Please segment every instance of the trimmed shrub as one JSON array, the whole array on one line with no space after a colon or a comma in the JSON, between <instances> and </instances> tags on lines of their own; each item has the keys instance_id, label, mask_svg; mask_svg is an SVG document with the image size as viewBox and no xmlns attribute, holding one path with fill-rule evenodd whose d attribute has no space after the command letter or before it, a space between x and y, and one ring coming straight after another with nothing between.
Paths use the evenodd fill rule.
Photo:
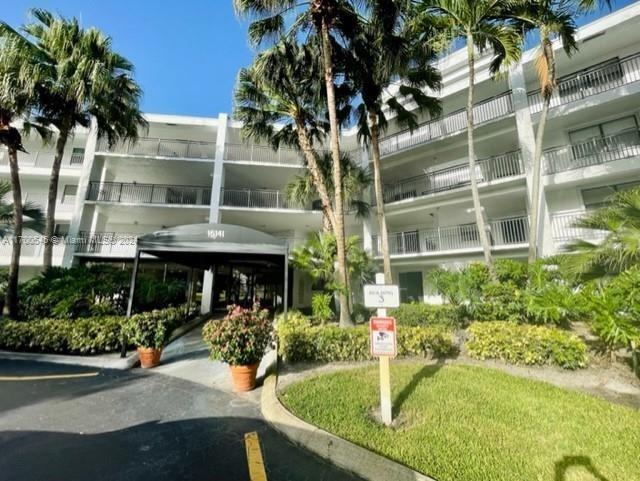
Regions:
<instances>
[{"instance_id":1,"label":"trimmed shrub","mask_svg":"<svg viewBox=\"0 0 640 481\"><path fill-rule=\"evenodd\" d=\"M126 319L121 316L100 316L73 320L65 319L45 319L29 321L0 321L0 349L48 353L75 354L97 354L118 351L121 347L123 328ZM185 307L171 307L166 309L133 315L129 322L140 320L157 323L162 322L169 334L176 328L195 317L195 310L188 312ZM127 339L128 347L133 347L132 339Z\"/></svg>"},{"instance_id":2,"label":"trimmed shrub","mask_svg":"<svg viewBox=\"0 0 640 481\"><path fill-rule=\"evenodd\" d=\"M461 321L460 309L456 306L448 304L438 305L427 304L420 302L415 302L411 303L406 303L402 304L397 308L389 310L389 315L396 318L399 325L408 326L417 326L440 325L454 327L459 326Z\"/></svg>"},{"instance_id":3,"label":"trimmed shrub","mask_svg":"<svg viewBox=\"0 0 640 481\"><path fill-rule=\"evenodd\" d=\"M574 335L559 329L539 326L521 325L514 323L498 321L491 322L475 322L469 328L472 338L466 345L469 355L474 358L481 359L498 359L514 364L537 365L556 365L568 369L585 368L588 364L587 348L584 342Z\"/></svg>"},{"instance_id":4,"label":"trimmed shrub","mask_svg":"<svg viewBox=\"0 0 640 481\"><path fill-rule=\"evenodd\" d=\"M297 312L292 312L285 323L281 316L276 322L276 332L278 340L279 353L286 361L293 362L309 361L314 362L361 361L371 359L368 326L358 326L346 329L341 328L334 324L321 326L316 326L311 323L310 319ZM447 355L452 353L455 349L453 334L450 330L442 326L425 326L419 327L403 326L398 328L398 355L403 357L414 356L426 357Z\"/></svg>"}]
</instances>

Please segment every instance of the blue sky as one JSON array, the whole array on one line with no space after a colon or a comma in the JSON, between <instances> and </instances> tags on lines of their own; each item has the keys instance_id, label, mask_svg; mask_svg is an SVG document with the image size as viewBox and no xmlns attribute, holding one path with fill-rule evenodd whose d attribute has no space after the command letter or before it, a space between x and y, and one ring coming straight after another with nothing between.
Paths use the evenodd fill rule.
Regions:
<instances>
[{"instance_id":1,"label":"blue sky","mask_svg":"<svg viewBox=\"0 0 640 481\"><path fill-rule=\"evenodd\" d=\"M68 17L77 16L84 26L96 26L112 37L115 48L135 64L137 80L144 89L143 108L144 112L174 114L215 116L220 112L230 112L232 108L232 94L237 73L240 68L250 63L253 54L246 40L246 24L235 17L231 0L21 0L4 0L0 18L16 27L27 21L27 10L32 7L42 7ZM632 3L632 0L618 0L616 8Z\"/></svg>"}]
</instances>

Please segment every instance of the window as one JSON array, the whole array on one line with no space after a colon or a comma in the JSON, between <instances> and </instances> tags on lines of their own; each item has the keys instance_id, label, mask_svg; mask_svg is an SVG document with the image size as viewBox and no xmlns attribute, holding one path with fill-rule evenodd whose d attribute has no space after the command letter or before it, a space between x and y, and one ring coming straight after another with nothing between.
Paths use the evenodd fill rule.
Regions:
<instances>
[{"instance_id":1,"label":"window","mask_svg":"<svg viewBox=\"0 0 640 481\"><path fill-rule=\"evenodd\" d=\"M85 149L83 148L78 147L74 147L72 151L70 162L71 165L75 165L82 164L84 159Z\"/></svg>"},{"instance_id":2,"label":"window","mask_svg":"<svg viewBox=\"0 0 640 481\"><path fill-rule=\"evenodd\" d=\"M65 185L63 190L62 201L63 204L67 203L72 203L75 201L75 197L77 193L77 185Z\"/></svg>"},{"instance_id":3,"label":"window","mask_svg":"<svg viewBox=\"0 0 640 481\"><path fill-rule=\"evenodd\" d=\"M68 235L70 226L69 224L56 224L54 230L54 235L60 237L65 237Z\"/></svg>"},{"instance_id":4,"label":"window","mask_svg":"<svg viewBox=\"0 0 640 481\"><path fill-rule=\"evenodd\" d=\"M590 210L599 208L607 204L607 199L614 193L630 189L640 185L640 181L635 181L624 183L593 188L583 189L581 192L585 209Z\"/></svg>"},{"instance_id":5,"label":"window","mask_svg":"<svg viewBox=\"0 0 640 481\"><path fill-rule=\"evenodd\" d=\"M418 271L419 272L405 272L399 274L399 285L401 300L401 302L419 302L423 301L423 285L422 272Z\"/></svg>"},{"instance_id":6,"label":"window","mask_svg":"<svg viewBox=\"0 0 640 481\"><path fill-rule=\"evenodd\" d=\"M572 145L572 150L574 158L578 159L607 152L616 152L623 151L630 146L636 146L640 144L640 136L638 132L638 127L635 116L627 116L618 119L588 127L569 132L570 141Z\"/></svg>"}]
</instances>

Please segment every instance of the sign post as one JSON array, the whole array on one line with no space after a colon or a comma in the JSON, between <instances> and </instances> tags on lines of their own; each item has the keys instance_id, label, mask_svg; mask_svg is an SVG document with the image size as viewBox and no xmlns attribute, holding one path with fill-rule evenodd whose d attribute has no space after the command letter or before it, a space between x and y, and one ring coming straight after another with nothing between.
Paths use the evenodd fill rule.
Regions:
<instances>
[{"instance_id":1,"label":"sign post","mask_svg":"<svg viewBox=\"0 0 640 481\"><path fill-rule=\"evenodd\" d=\"M380 392L381 419L385 425L390 425L392 421L392 414L390 368L390 359L396 356L397 350L397 341L395 319L387 317L387 308L399 307L399 290L397 285L384 285L384 275L379 272L376 276L376 285L364 285L364 296L365 306L377 308L377 316L370 319L370 338L372 355L379 358Z\"/></svg>"}]
</instances>

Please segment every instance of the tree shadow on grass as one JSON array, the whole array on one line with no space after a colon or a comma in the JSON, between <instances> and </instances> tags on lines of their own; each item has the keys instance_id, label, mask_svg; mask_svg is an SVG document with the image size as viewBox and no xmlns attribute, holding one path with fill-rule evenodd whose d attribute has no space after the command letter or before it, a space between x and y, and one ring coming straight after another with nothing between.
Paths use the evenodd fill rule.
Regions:
<instances>
[{"instance_id":1,"label":"tree shadow on grass","mask_svg":"<svg viewBox=\"0 0 640 481\"><path fill-rule=\"evenodd\" d=\"M411 380L401 391L396 397L393 403L393 415L396 416L400 413L404 404L409 397L415 390L420 383L436 374L444 365L444 360L438 359L437 363L425 365L415 374Z\"/></svg>"},{"instance_id":2,"label":"tree shadow on grass","mask_svg":"<svg viewBox=\"0 0 640 481\"><path fill-rule=\"evenodd\" d=\"M565 456L559 461L555 462L555 476L554 481L566 481L567 477L567 471L573 467L581 467L587 470L592 475L594 480L601 481L610 481L596 469L589 457L580 455L578 456Z\"/></svg>"}]
</instances>

